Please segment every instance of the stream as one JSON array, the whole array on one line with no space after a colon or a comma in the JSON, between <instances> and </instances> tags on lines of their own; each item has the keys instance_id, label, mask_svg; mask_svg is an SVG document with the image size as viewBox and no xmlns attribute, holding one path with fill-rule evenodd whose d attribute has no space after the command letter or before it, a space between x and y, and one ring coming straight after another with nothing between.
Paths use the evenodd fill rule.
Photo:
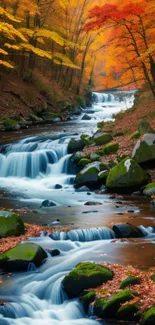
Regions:
<instances>
[{"instance_id":1,"label":"stream","mask_svg":"<svg viewBox=\"0 0 155 325\"><path fill-rule=\"evenodd\" d=\"M71 156L67 152L68 142L70 138L84 133L93 134L97 128L97 122L104 120L112 120L112 115L122 110L132 107L134 99L134 93L125 95L120 99L117 94L94 93L95 102L92 108L86 108L81 116L75 117L72 121L26 130L10 134L2 134L2 144L0 148L0 188L1 192L0 203L2 207L21 209L29 207L29 212L23 218L24 222L51 225L53 221L59 218L60 222L59 226L67 226L72 229L68 236L66 234L57 232L57 226L55 226L55 234L50 237L44 234L37 238L30 238L29 241L39 244L45 249L59 249L61 254L53 259L50 255L38 270L32 264L27 273L15 273L0 285L0 300L7 302L4 306L0 306L0 325L89 325L98 325L97 321L92 318L92 309L87 317L80 303L75 299L69 301L60 283L65 275L81 261L109 262L114 263L129 264L144 269L155 266L154 248L155 240L155 211L151 208L147 199L135 196L131 197L125 196L121 198L122 204L116 209L117 198L112 199L110 194L99 194L92 192L79 192L74 189L75 170L71 163ZM145 233L145 238L130 242L113 242L114 234L110 229L115 223L128 222L140 227ZM48 200L56 206L48 208L44 207L40 208L43 200ZM103 203L102 205L92 206L84 206L87 201ZM88 121L82 120L83 114L88 114L92 119ZM110 324L103 321L104 325ZM116 325L113 321L111 325Z\"/></svg>"}]
</instances>

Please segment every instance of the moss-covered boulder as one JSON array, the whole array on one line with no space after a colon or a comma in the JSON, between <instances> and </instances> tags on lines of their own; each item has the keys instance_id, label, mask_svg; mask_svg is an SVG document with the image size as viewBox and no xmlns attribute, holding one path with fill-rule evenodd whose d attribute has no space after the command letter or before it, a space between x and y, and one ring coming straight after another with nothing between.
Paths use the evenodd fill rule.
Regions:
<instances>
[{"instance_id":1,"label":"moss-covered boulder","mask_svg":"<svg viewBox=\"0 0 155 325\"><path fill-rule=\"evenodd\" d=\"M102 185L105 184L106 184L106 182L109 172L108 170L103 170L105 171L101 171L98 176L99 176L99 179Z\"/></svg>"},{"instance_id":2,"label":"moss-covered boulder","mask_svg":"<svg viewBox=\"0 0 155 325\"><path fill-rule=\"evenodd\" d=\"M91 163L91 162L92 161L87 158L83 158L79 161L78 166L83 168L84 167Z\"/></svg>"},{"instance_id":3,"label":"moss-covered boulder","mask_svg":"<svg viewBox=\"0 0 155 325\"><path fill-rule=\"evenodd\" d=\"M151 276L151 279L154 283L155 281L155 273Z\"/></svg>"},{"instance_id":4,"label":"moss-covered boulder","mask_svg":"<svg viewBox=\"0 0 155 325\"><path fill-rule=\"evenodd\" d=\"M141 280L139 277L133 276L127 276L122 282L120 286L120 289L125 289L126 287L135 285L140 284Z\"/></svg>"},{"instance_id":5,"label":"moss-covered boulder","mask_svg":"<svg viewBox=\"0 0 155 325\"><path fill-rule=\"evenodd\" d=\"M74 153L72 157L71 158L72 163L77 165L81 159L86 158L88 158L88 156L83 153L84 152L79 151L75 153Z\"/></svg>"},{"instance_id":6,"label":"moss-covered boulder","mask_svg":"<svg viewBox=\"0 0 155 325\"><path fill-rule=\"evenodd\" d=\"M80 298L80 301L82 304L86 313L88 313L89 306L93 301L94 303L94 301L96 297L96 293L92 291L88 291L84 292L82 295L81 293L79 300Z\"/></svg>"},{"instance_id":7,"label":"moss-covered boulder","mask_svg":"<svg viewBox=\"0 0 155 325\"><path fill-rule=\"evenodd\" d=\"M96 154L100 155L101 156L106 155L111 153L115 153L117 152L119 148L119 144L117 143L111 143L113 144L109 144L104 147L104 148L97 151L96 150Z\"/></svg>"},{"instance_id":8,"label":"moss-covered boulder","mask_svg":"<svg viewBox=\"0 0 155 325\"><path fill-rule=\"evenodd\" d=\"M62 284L69 297L69 298L73 298L79 296L85 289L94 288L108 281L108 280L112 280L113 276L113 272L109 269L105 267L89 262L83 262L85 263L78 264L75 269L65 276L64 280L63 280Z\"/></svg>"},{"instance_id":9,"label":"moss-covered boulder","mask_svg":"<svg viewBox=\"0 0 155 325\"><path fill-rule=\"evenodd\" d=\"M47 256L46 252L39 246L33 243L26 243L22 244L19 244L15 247L0 255L0 269L3 269L7 271L20 271L27 270L30 263L33 263L36 267L40 266L42 262Z\"/></svg>"},{"instance_id":10,"label":"moss-covered boulder","mask_svg":"<svg viewBox=\"0 0 155 325\"><path fill-rule=\"evenodd\" d=\"M107 180L106 185L108 189L112 190L119 189L119 191L130 190L136 189L143 185L147 183L148 179L148 177L146 173L134 160L129 158L125 158L124 160L120 162L120 163L110 170Z\"/></svg>"},{"instance_id":11,"label":"moss-covered boulder","mask_svg":"<svg viewBox=\"0 0 155 325\"><path fill-rule=\"evenodd\" d=\"M83 134L82 134L80 138L85 144L85 145L89 145L93 144L93 142L92 138L87 135Z\"/></svg>"},{"instance_id":12,"label":"moss-covered boulder","mask_svg":"<svg viewBox=\"0 0 155 325\"><path fill-rule=\"evenodd\" d=\"M144 194L145 195L149 197L152 197L150 196L155 195L155 182L151 182L153 183L149 183L145 188L143 192Z\"/></svg>"},{"instance_id":13,"label":"moss-covered boulder","mask_svg":"<svg viewBox=\"0 0 155 325\"><path fill-rule=\"evenodd\" d=\"M6 211L0 211L0 238L5 237L14 236L18 236L24 233L24 224L22 220L18 214L13 213Z\"/></svg>"},{"instance_id":14,"label":"moss-covered boulder","mask_svg":"<svg viewBox=\"0 0 155 325\"><path fill-rule=\"evenodd\" d=\"M85 145L84 141L80 139L76 139L72 138L72 140L71 138L68 144L68 153L71 154L76 152L80 150L84 150L83 149Z\"/></svg>"},{"instance_id":15,"label":"moss-covered boulder","mask_svg":"<svg viewBox=\"0 0 155 325\"><path fill-rule=\"evenodd\" d=\"M123 290L118 293L114 295L109 298L105 298L97 299L94 306L94 314L102 318L108 318L113 319L111 318L116 318L117 313L122 304L133 299L134 297L134 291L128 290Z\"/></svg>"},{"instance_id":16,"label":"moss-covered boulder","mask_svg":"<svg viewBox=\"0 0 155 325\"><path fill-rule=\"evenodd\" d=\"M151 133L147 133L140 138L136 144L132 153L132 157L136 162L141 163L147 163L155 160L155 134Z\"/></svg>"},{"instance_id":17,"label":"moss-covered boulder","mask_svg":"<svg viewBox=\"0 0 155 325\"><path fill-rule=\"evenodd\" d=\"M154 133L154 131L151 127L149 123L145 120L143 121L141 121L138 126L138 130L141 136L142 135L149 133Z\"/></svg>"},{"instance_id":18,"label":"moss-covered boulder","mask_svg":"<svg viewBox=\"0 0 155 325\"><path fill-rule=\"evenodd\" d=\"M96 145L103 145L109 143L111 141L112 141L113 138L111 134L110 133L98 132L93 136L93 139Z\"/></svg>"},{"instance_id":19,"label":"moss-covered boulder","mask_svg":"<svg viewBox=\"0 0 155 325\"><path fill-rule=\"evenodd\" d=\"M144 315L141 322L141 325L154 325L155 323L155 306L151 308L144 314Z\"/></svg>"},{"instance_id":20,"label":"moss-covered boulder","mask_svg":"<svg viewBox=\"0 0 155 325\"><path fill-rule=\"evenodd\" d=\"M105 165L102 163L98 162L94 162L90 164L89 164L83 169L78 173L75 179L75 185L77 185L79 187L85 185L89 187L90 188L94 188L98 186L99 180L98 174L102 171Z\"/></svg>"},{"instance_id":21,"label":"moss-covered boulder","mask_svg":"<svg viewBox=\"0 0 155 325\"><path fill-rule=\"evenodd\" d=\"M141 316L141 314L139 312L139 308L138 304L130 303L126 305L120 307L118 311L116 316L117 318L117 319L125 321L139 321L139 320Z\"/></svg>"},{"instance_id":22,"label":"moss-covered boulder","mask_svg":"<svg viewBox=\"0 0 155 325\"><path fill-rule=\"evenodd\" d=\"M131 139L134 140L135 139L139 139L140 138L140 134L139 131L135 131L131 136Z\"/></svg>"},{"instance_id":23,"label":"moss-covered boulder","mask_svg":"<svg viewBox=\"0 0 155 325\"><path fill-rule=\"evenodd\" d=\"M144 233L142 232L140 228L133 225L126 223L128 224L115 224L112 229L115 233L117 238L137 238L144 237Z\"/></svg>"}]
</instances>

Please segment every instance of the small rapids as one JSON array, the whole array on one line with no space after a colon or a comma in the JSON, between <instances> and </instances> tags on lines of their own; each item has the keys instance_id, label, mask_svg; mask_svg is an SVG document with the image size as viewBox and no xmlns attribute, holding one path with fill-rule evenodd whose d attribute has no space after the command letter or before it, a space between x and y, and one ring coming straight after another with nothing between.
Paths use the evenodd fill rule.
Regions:
<instances>
[{"instance_id":1,"label":"small rapids","mask_svg":"<svg viewBox=\"0 0 155 325\"><path fill-rule=\"evenodd\" d=\"M111 239L115 238L115 234L114 231L113 231L108 228L104 227L105 228L97 228L83 229L71 230L67 232L54 232L49 236L54 240L67 240L83 242L95 241L105 239Z\"/></svg>"}]
</instances>

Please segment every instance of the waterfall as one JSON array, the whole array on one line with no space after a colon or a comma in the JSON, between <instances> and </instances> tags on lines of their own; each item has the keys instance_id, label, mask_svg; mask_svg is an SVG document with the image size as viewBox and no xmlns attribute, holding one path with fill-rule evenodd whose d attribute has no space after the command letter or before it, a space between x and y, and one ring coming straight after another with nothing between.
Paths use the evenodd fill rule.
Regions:
<instances>
[{"instance_id":1,"label":"waterfall","mask_svg":"<svg viewBox=\"0 0 155 325\"><path fill-rule=\"evenodd\" d=\"M64 231L58 232L59 231L51 233L50 237L54 240L58 241L59 240L67 240L83 242L95 241L105 239L111 239L115 238L115 233L110 229L105 227L103 228L99 228L83 229L71 230L67 232L62 232Z\"/></svg>"}]
</instances>

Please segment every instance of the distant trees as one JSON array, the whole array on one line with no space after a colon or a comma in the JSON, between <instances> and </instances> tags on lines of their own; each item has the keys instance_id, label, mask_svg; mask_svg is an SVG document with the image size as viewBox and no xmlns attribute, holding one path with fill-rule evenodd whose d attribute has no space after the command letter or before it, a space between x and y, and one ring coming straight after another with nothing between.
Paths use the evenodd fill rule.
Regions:
<instances>
[{"instance_id":1,"label":"distant trees","mask_svg":"<svg viewBox=\"0 0 155 325\"><path fill-rule=\"evenodd\" d=\"M153 0L148 1L146 0L138 0L120 3L120 1L113 0L112 3L105 1L103 6L96 6L89 12L89 20L86 26L86 31L98 30L102 30L107 36L104 46L105 48L105 55L107 59L107 73L105 77L107 83L109 77L109 83L118 85L135 84L136 86L140 86L144 79L147 81L154 97L155 97L155 89L154 85L155 81L155 46L154 42L155 36L155 26L154 22L155 12L155 4Z\"/></svg>"}]
</instances>

